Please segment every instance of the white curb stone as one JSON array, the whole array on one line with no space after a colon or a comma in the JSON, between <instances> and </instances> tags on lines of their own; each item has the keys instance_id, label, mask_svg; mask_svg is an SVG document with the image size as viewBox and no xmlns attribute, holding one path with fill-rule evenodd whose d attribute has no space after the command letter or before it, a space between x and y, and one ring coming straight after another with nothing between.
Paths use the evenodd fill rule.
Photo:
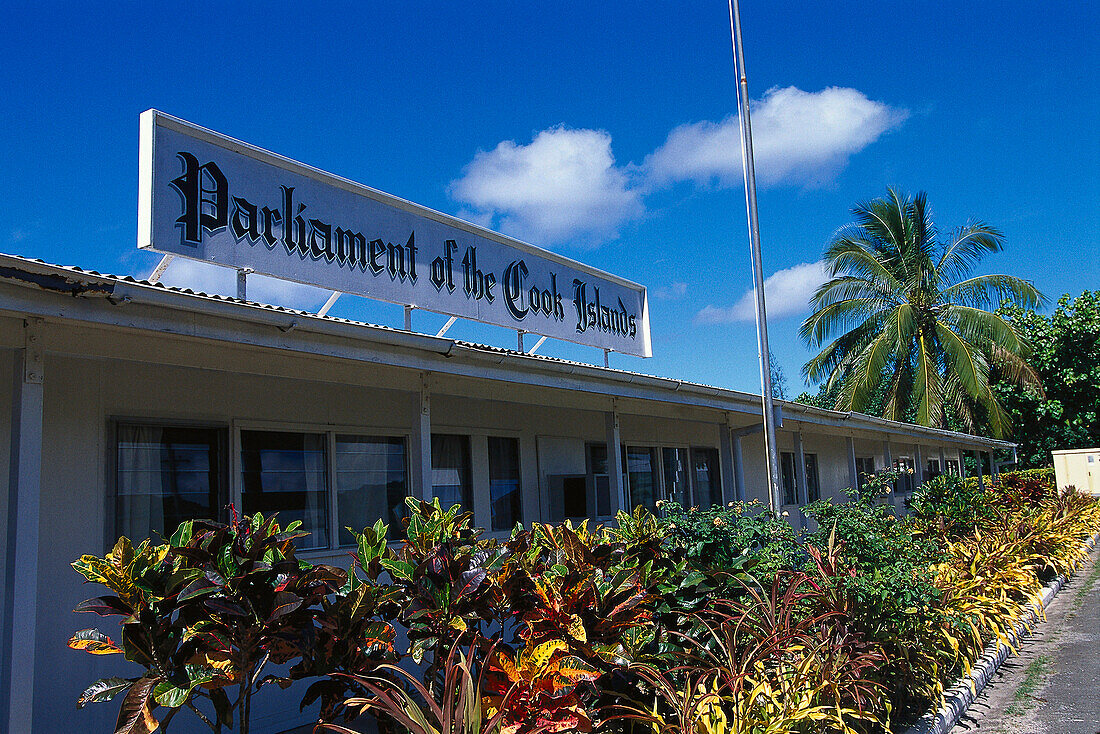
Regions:
<instances>
[{"instance_id":1,"label":"white curb stone","mask_svg":"<svg viewBox=\"0 0 1100 734\"><path fill-rule=\"evenodd\" d=\"M1042 619L1042 613L1062 588L1066 580L1065 575L1060 575L1044 587L1038 602L1033 601L1027 604L1027 613L1010 633L1008 642L993 641L972 667L970 675L961 677L945 692L943 704L937 709L926 712L913 726L906 730L904 734L946 734L955 726L971 704L984 688L997 670L1020 640L1028 634L1030 626ZM1091 552L1100 534L1089 539L1084 546Z\"/></svg>"}]
</instances>

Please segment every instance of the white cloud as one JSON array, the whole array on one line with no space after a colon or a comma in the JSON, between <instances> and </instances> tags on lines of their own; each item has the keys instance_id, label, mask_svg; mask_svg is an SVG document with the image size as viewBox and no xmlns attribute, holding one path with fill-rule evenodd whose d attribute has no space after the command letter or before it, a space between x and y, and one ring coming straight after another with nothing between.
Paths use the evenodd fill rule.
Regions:
<instances>
[{"instance_id":1,"label":"white cloud","mask_svg":"<svg viewBox=\"0 0 1100 734\"><path fill-rule=\"evenodd\" d=\"M611 148L611 136L603 131L555 127L538 133L529 145L520 145L513 141L502 141L493 151L479 151L464 170L462 177L452 182L450 191L455 199L473 208L480 222L492 221L501 231L541 245L569 242L581 245L593 244L615 236L620 224L643 213L640 194L631 188L628 174L616 165Z\"/></svg>"},{"instance_id":2,"label":"white cloud","mask_svg":"<svg viewBox=\"0 0 1100 734\"><path fill-rule=\"evenodd\" d=\"M812 263L804 263L778 271L765 279L764 290L768 319L777 319L801 313L806 310L810 299L819 286L828 279L825 262L819 261ZM732 307L706 306L697 313L696 322L702 324L720 324L738 322L751 322L755 320L755 289L748 289Z\"/></svg>"},{"instance_id":3,"label":"white cloud","mask_svg":"<svg viewBox=\"0 0 1100 734\"><path fill-rule=\"evenodd\" d=\"M686 295L687 289L687 283L681 282L674 282L667 285L656 288L649 292L656 298L662 300L677 300Z\"/></svg>"},{"instance_id":4,"label":"white cloud","mask_svg":"<svg viewBox=\"0 0 1100 734\"><path fill-rule=\"evenodd\" d=\"M206 293L236 297L236 269L178 257L170 263L160 281L166 285L190 289ZM247 280L247 298L252 301L304 310L316 310L327 298L331 292L320 288L251 273Z\"/></svg>"},{"instance_id":5,"label":"white cloud","mask_svg":"<svg viewBox=\"0 0 1100 734\"><path fill-rule=\"evenodd\" d=\"M460 217L542 245L594 245L616 236L622 224L645 213L643 196L686 180L701 185L737 186L743 180L738 120L735 114L720 122L705 121L678 126L640 165L616 165L610 134L604 131L555 127L539 132L528 145L505 140L489 151L479 151L450 187L450 195L463 205ZM831 87L814 93L790 87L769 90L762 99L753 102L753 132L757 177L760 185L791 184L814 187L830 180L851 157L906 120L908 112L871 99L856 89Z\"/></svg>"},{"instance_id":6,"label":"white cloud","mask_svg":"<svg viewBox=\"0 0 1100 734\"><path fill-rule=\"evenodd\" d=\"M847 162L850 156L862 150L905 120L909 112L870 99L860 91L849 88L830 87L818 92L806 92L794 87L770 89L761 100L752 101L752 128L756 175L760 184L794 183L809 186L819 185L831 179ZM739 185L743 177L738 117L733 115L718 123L705 121L679 126L670 133L665 143L646 158L643 166L650 190L687 180L702 184L716 182L722 186Z\"/></svg>"}]
</instances>

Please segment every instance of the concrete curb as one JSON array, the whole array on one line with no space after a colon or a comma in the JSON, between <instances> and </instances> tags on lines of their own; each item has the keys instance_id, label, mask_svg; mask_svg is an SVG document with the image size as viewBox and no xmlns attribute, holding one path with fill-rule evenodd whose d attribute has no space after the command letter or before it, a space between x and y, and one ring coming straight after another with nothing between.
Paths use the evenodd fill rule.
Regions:
<instances>
[{"instance_id":1,"label":"concrete curb","mask_svg":"<svg viewBox=\"0 0 1100 734\"><path fill-rule=\"evenodd\" d=\"M972 667L970 675L961 677L945 692L943 704L937 709L929 710L903 734L946 734L955 726L1001 665L1012 652L1008 642L993 641L985 650ZM1030 626L1042 618L1042 613L1062 588L1067 580L1064 575L1060 575L1044 587L1038 602L1033 601L1027 604L1027 613L1008 635L1011 645L1015 647L1019 640L1028 635ZM1100 537L1098 533L1085 542L1085 548L1090 554Z\"/></svg>"}]
</instances>

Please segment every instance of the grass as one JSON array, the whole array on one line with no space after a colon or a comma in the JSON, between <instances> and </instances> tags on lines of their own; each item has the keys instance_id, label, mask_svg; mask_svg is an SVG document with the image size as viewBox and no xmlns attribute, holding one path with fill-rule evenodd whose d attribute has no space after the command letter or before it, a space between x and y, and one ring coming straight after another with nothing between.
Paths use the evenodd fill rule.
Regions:
<instances>
[{"instance_id":1,"label":"grass","mask_svg":"<svg viewBox=\"0 0 1100 734\"><path fill-rule=\"evenodd\" d=\"M1038 687L1043 676L1050 670L1053 660L1046 655L1040 655L1028 665L1024 672L1024 678L1016 691L1013 702L1006 708L1005 713L1010 716L1019 716L1025 713L1034 703L1034 692Z\"/></svg>"},{"instance_id":2,"label":"grass","mask_svg":"<svg viewBox=\"0 0 1100 734\"><path fill-rule=\"evenodd\" d=\"M1092 587L1100 577L1100 560L1093 563L1091 571L1083 581L1081 589L1077 594L1074 600L1071 608L1073 612L1078 611L1083 604L1089 593Z\"/></svg>"}]
</instances>

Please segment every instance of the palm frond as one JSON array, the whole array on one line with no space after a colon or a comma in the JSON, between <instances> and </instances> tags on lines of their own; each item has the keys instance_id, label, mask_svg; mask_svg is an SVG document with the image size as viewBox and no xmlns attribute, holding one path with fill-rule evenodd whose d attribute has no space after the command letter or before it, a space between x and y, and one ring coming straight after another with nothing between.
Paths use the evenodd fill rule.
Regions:
<instances>
[{"instance_id":1,"label":"palm frond","mask_svg":"<svg viewBox=\"0 0 1100 734\"><path fill-rule=\"evenodd\" d=\"M817 310L804 321L799 332L802 339L816 346L826 341L837 331L849 331L863 324L869 319L874 319L882 305L877 299L857 298L850 298L832 303Z\"/></svg>"},{"instance_id":2,"label":"palm frond","mask_svg":"<svg viewBox=\"0 0 1100 734\"><path fill-rule=\"evenodd\" d=\"M949 282L965 276L986 254L1002 251L1004 236L1001 231L981 221L969 223L957 231L952 241L945 249L935 269Z\"/></svg>"},{"instance_id":3,"label":"palm frond","mask_svg":"<svg viewBox=\"0 0 1100 734\"><path fill-rule=\"evenodd\" d=\"M938 345L932 334L918 333L916 338L914 382L912 393L912 402L917 405L916 422L922 426L943 426L943 399L939 361L937 357Z\"/></svg>"},{"instance_id":4,"label":"palm frond","mask_svg":"<svg viewBox=\"0 0 1100 734\"><path fill-rule=\"evenodd\" d=\"M944 301L986 310L999 307L1005 300L1021 308L1032 309L1045 305L1049 300L1028 281L1008 275L983 275L973 277L950 286L940 291Z\"/></svg>"},{"instance_id":5,"label":"palm frond","mask_svg":"<svg viewBox=\"0 0 1100 734\"><path fill-rule=\"evenodd\" d=\"M1015 353L1027 353L1028 347L1014 326L1000 315L977 308L952 304L947 306L942 312L940 320L949 326L966 341L983 348L991 344Z\"/></svg>"}]
</instances>

